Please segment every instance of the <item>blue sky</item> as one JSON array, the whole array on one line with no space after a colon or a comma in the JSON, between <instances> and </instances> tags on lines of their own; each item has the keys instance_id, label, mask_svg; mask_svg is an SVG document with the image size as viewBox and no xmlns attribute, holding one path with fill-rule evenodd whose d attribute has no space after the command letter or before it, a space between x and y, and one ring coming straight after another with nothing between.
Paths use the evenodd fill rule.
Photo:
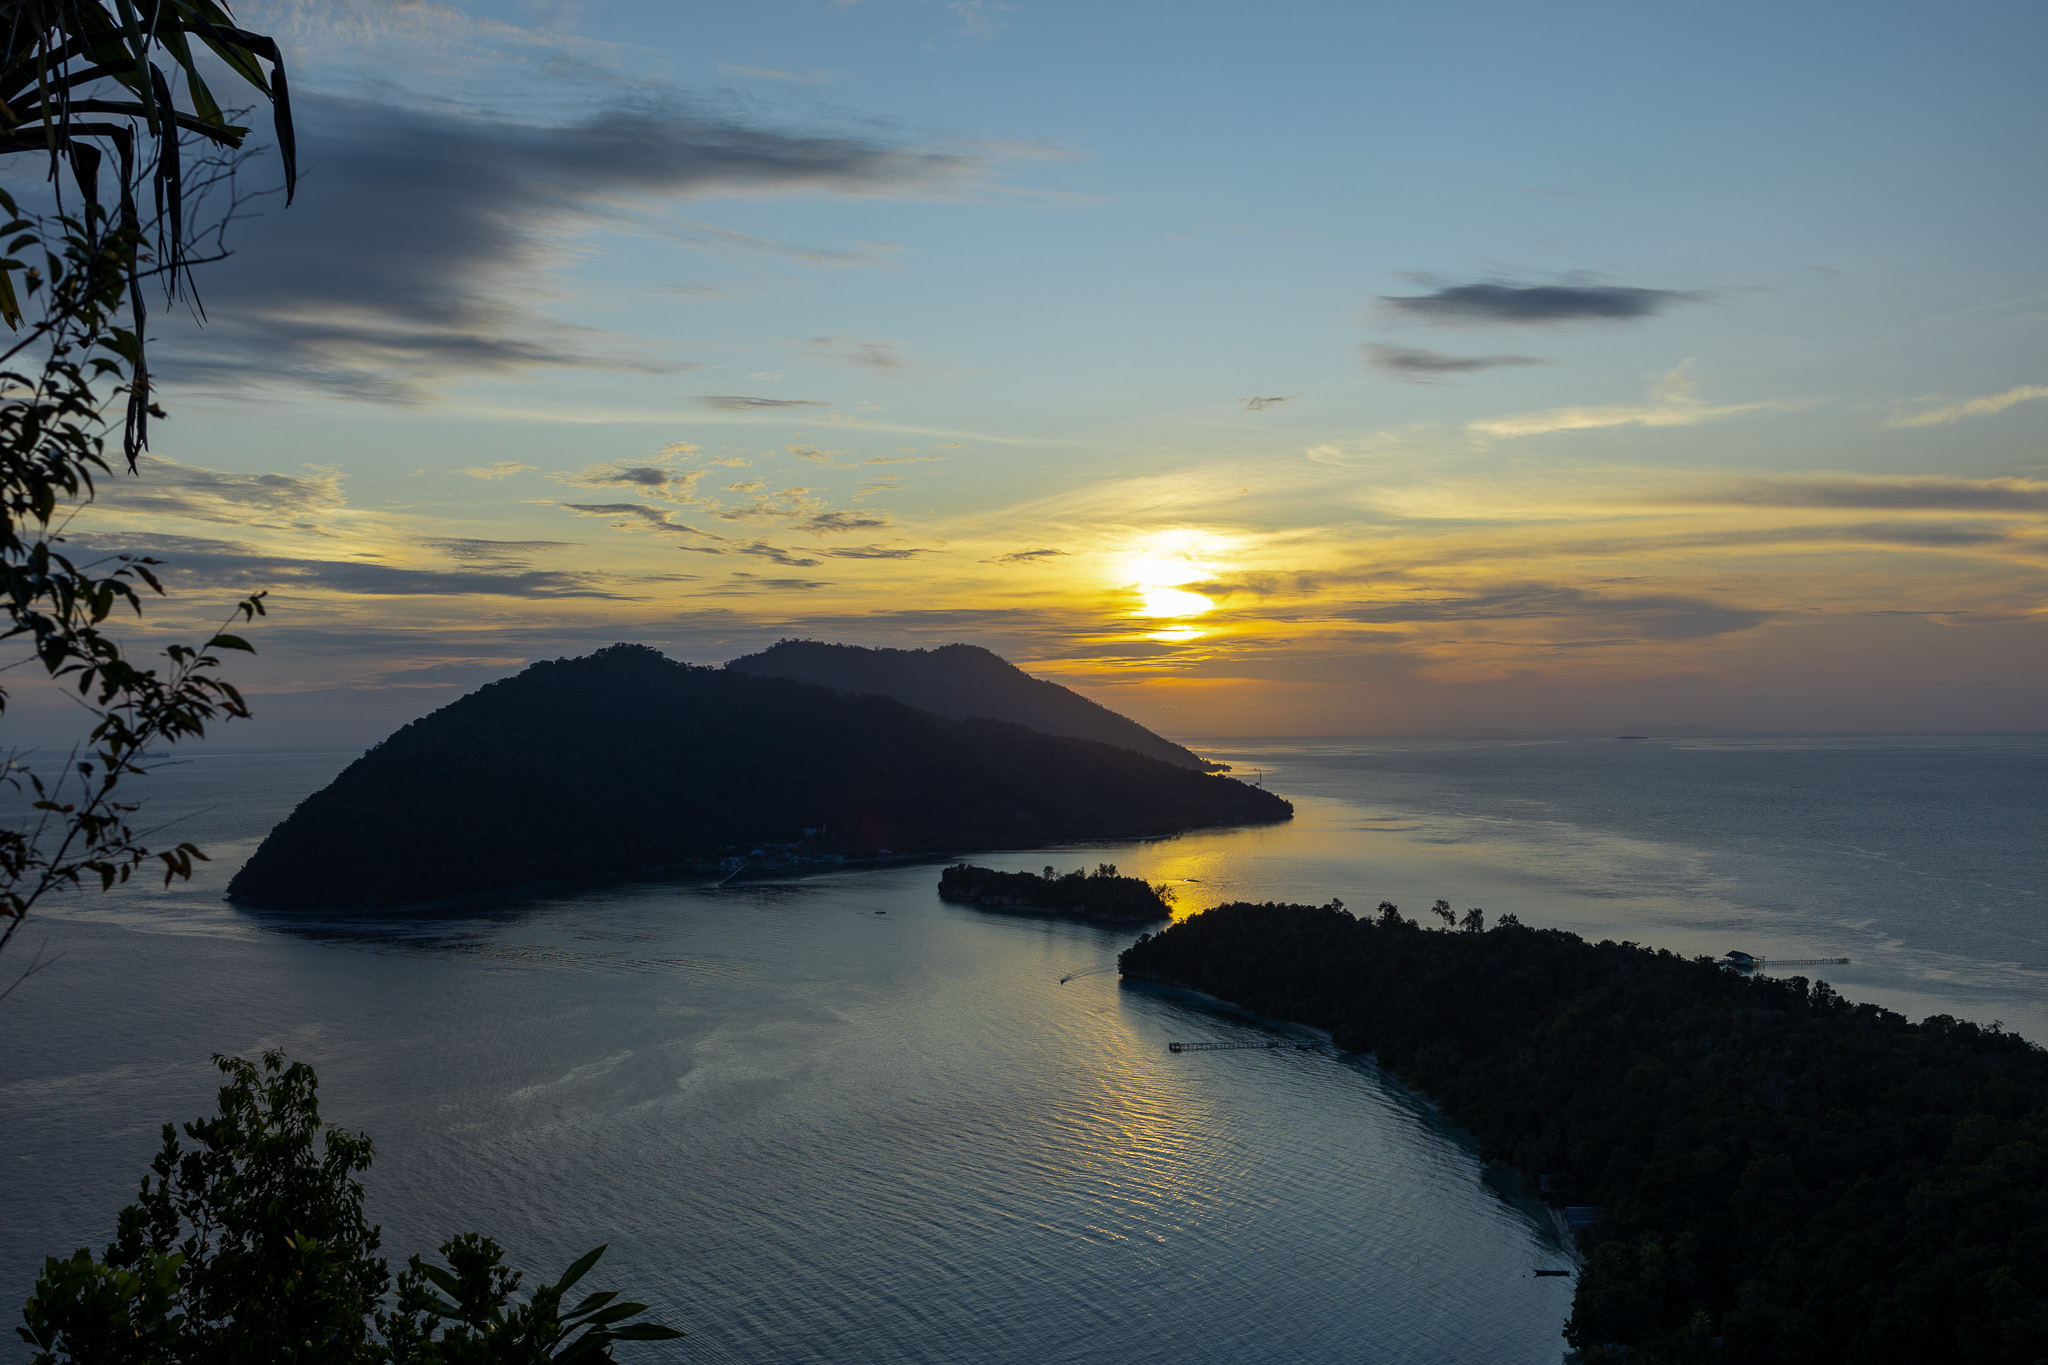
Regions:
<instances>
[{"instance_id":1,"label":"blue sky","mask_svg":"<svg viewBox=\"0 0 2048 1365\"><path fill-rule=\"evenodd\" d=\"M262 705L242 742L361 741L532 659L633 638L709 663L791 634L895 646L974 640L1172 733L1347 733L1692 722L1741 729L2036 729L2048 718L2042 596L2048 573L2048 283L2040 256L2043 11L2024 5L1274 5L819 2L782 4L242 5L242 22L284 38L300 98L306 174L296 206L261 200L205 283L210 324L161 334L172 412L145 478L112 491L85 529L110 545L151 545L180 571L168 629L255 585L275 593L250 677Z\"/></svg>"}]
</instances>

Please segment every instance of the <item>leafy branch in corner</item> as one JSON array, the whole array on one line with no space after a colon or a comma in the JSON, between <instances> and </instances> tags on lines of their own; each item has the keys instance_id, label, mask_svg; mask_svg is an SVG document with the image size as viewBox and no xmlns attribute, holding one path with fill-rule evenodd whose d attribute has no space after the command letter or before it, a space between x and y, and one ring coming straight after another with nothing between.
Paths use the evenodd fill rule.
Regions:
<instances>
[{"instance_id":1,"label":"leafy branch in corner","mask_svg":"<svg viewBox=\"0 0 2048 1365\"><path fill-rule=\"evenodd\" d=\"M0 780L29 799L26 819L0 831L0 949L9 943L36 902L53 889L94 879L109 888L154 856L170 879L189 876L201 852L189 843L153 852L128 819L138 807L117 796L122 780L143 774L149 748L203 736L208 723L249 714L240 692L216 673L223 651L252 651L231 626L263 614L263 594L244 598L205 644L172 644L146 664L132 659L106 629L117 610L141 615L145 594L164 595L157 559L124 554L82 563L65 550L65 531L110 471L105 447L117 408L127 472L135 474L155 405L146 353L145 282L161 283L168 299L189 298L191 269L225 253L197 249L192 216L210 189L229 178L249 129L230 121L198 67L207 52L272 103L288 202L296 179L295 145L282 57L273 39L240 29L227 9L208 0L0 0L8 47L0 71L0 158L44 160L55 213L29 212L12 191L0 187L0 318L16 335L0 355L0 594L8 615L0 636L24 647L0 672L36 665L89 712L89 736L53 776L33 771L19 750L6 754ZM103 198L102 170L111 163L115 192ZM187 110L172 95L172 77L180 78ZM147 193L154 209L146 222L138 204ZM11 698L0 686L0 713Z\"/></svg>"}]
</instances>

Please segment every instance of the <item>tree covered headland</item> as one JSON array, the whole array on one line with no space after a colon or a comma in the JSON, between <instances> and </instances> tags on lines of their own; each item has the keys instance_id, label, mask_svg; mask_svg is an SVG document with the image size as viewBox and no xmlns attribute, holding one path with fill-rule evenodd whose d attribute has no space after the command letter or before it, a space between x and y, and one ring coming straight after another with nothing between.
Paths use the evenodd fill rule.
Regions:
<instances>
[{"instance_id":1,"label":"tree covered headland","mask_svg":"<svg viewBox=\"0 0 2048 1365\"><path fill-rule=\"evenodd\" d=\"M1428 1094L1492 1156L1552 1182L1557 1202L1605 1208L1581 1239L1587 1255L1566 1336L1593 1362L1770 1362L1774 1365L1923 1365L1934 1360L2033 1365L2048 1359L2048 1052L2011 1034L1938 1015L1919 1024L1803 979L1745 979L1704 960L1504 922L1487 931L1480 914L1427 931L1384 903L1376 916L1359 918L1332 906L1230 903L1141 939L1119 959L1123 973L1195 987L1262 1014L1314 1024Z\"/></svg>"},{"instance_id":2,"label":"tree covered headland","mask_svg":"<svg viewBox=\"0 0 2048 1365\"><path fill-rule=\"evenodd\" d=\"M1078 869L1060 876L1049 865L1042 876L1028 872L1007 873L962 863L944 869L937 889L942 900L987 908L1050 911L1098 922L1137 923L1169 918L1171 893L1167 887L1150 885L1141 878L1120 875L1113 864L1099 864L1092 874Z\"/></svg>"},{"instance_id":3,"label":"tree covered headland","mask_svg":"<svg viewBox=\"0 0 2048 1365\"><path fill-rule=\"evenodd\" d=\"M276 908L386 906L535 883L682 867L780 845L819 855L962 851L1168 834L1187 828L1283 820L1293 808L1275 795L1231 779L1194 772L1117 747L987 720L954 721L881 697L676 662L645 646L617 645L582 658L539 663L408 725L363 756L274 829L228 887L232 899Z\"/></svg>"}]
</instances>

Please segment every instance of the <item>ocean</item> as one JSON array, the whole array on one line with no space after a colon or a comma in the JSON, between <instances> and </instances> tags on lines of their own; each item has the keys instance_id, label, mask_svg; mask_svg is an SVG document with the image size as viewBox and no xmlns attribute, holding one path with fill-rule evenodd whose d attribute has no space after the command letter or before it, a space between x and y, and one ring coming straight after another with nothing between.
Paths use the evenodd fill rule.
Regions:
<instances>
[{"instance_id":1,"label":"ocean","mask_svg":"<svg viewBox=\"0 0 2048 1365\"><path fill-rule=\"evenodd\" d=\"M205 753L150 778L152 814L215 856L193 885L68 899L31 922L3 964L10 982L40 949L45 964L0 1005L10 1045L0 1063L0 1298L18 1304L44 1255L104 1243L169 1121L207 1112L217 1080L206 1057L279 1047L319 1068L325 1116L378 1140L367 1200L394 1261L463 1230L495 1235L518 1265L549 1275L598 1242L612 1248L591 1281L645 1300L689 1338L626 1359L753 1362L1558 1361L1572 1282L1533 1273L1570 1265L1550 1221L1418 1096L1329 1049L1173 1054L1167 1043L1274 1037L1277 1028L1175 991L1121 984L1109 968L1133 932L940 904L935 863L724 887L652 882L515 900L467 912L343 920L245 913L222 903L219 888L264 832L352 753ZM1632 741L1234 741L1201 747L1298 803L1291 824L1135 843L978 856L1003 869L1115 865L1174 887L1182 915L1233 898L1455 906L1693 953L1852 958L1848 966L1801 970L1911 1015L1950 1012L2048 1039L2048 928L2041 923L2048 745L2040 736Z\"/></svg>"}]
</instances>

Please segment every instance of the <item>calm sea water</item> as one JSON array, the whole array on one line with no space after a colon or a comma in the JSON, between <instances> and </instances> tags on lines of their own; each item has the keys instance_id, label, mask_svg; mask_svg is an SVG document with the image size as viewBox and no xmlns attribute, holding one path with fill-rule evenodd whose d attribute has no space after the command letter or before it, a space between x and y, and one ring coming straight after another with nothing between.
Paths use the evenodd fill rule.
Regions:
<instances>
[{"instance_id":1,"label":"calm sea water","mask_svg":"<svg viewBox=\"0 0 2048 1365\"><path fill-rule=\"evenodd\" d=\"M1179 995L1068 972L1109 966L1130 933L940 905L931 866L727 888L643 884L520 902L465 916L394 916L363 924L249 915L220 903L219 886L269 826L352 754L206 755L156 776L155 810L218 859L193 887L85 898L44 915L9 956L16 971L41 944L55 960L0 1006L0 1299L19 1302L43 1253L103 1242L155 1145L158 1124L210 1108L208 1054L282 1047L319 1067L327 1116L377 1137L368 1201L393 1253L425 1249L459 1229L492 1232L521 1264L549 1272L600 1240L613 1247L596 1278L646 1299L691 1337L634 1358L718 1361L1557 1361L1571 1282L1531 1274L1567 1263L1545 1219L1491 1184L1469 1144L1367 1064L1322 1052L1169 1054L1168 1040L1267 1037L1265 1027ZM994 855L980 861L1009 868L1114 863L1178 887L1184 911L1232 898L1401 902L1413 914L1437 896L1587 933L1684 949L1855 958L1823 973L1848 994L1924 1013L1945 1009L2047 1038L2048 931L2040 921L2048 747L2033 739L1624 744L1377 743L1231 746L1223 756L1299 803L1291 825L1129 845Z\"/></svg>"}]
</instances>

